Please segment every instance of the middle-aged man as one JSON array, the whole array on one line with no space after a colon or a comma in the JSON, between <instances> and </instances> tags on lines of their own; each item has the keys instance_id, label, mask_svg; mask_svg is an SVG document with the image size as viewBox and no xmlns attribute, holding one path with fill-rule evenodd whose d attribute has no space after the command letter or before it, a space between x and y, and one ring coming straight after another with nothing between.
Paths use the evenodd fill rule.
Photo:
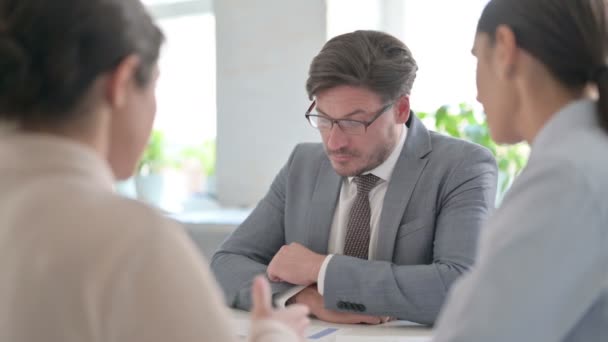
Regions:
<instances>
[{"instance_id":1,"label":"middle-aged man","mask_svg":"<svg viewBox=\"0 0 608 342\"><path fill-rule=\"evenodd\" d=\"M410 109L410 93L418 67L405 43L387 34L374 31L355 31L329 40L312 62L306 87L312 102L306 114L309 123L320 132L324 144L299 144L273 182L270 189L251 214L223 244L212 258L212 266L230 306L245 309L251 308L250 289L254 275L265 272L273 282L273 295L278 304L303 303L310 306L312 314L323 320L342 323L380 323L391 317L429 324L434 322L452 283L473 265L480 226L493 207L497 180L497 168L491 153L483 147L428 131Z\"/></svg>"}]
</instances>

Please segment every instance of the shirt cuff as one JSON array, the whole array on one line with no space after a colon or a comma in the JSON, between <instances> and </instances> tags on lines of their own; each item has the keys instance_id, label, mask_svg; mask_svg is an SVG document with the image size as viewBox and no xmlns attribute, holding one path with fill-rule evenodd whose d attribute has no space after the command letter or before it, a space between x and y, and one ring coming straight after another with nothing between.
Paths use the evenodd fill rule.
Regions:
<instances>
[{"instance_id":1,"label":"shirt cuff","mask_svg":"<svg viewBox=\"0 0 608 342\"><path fill-rule=\"evenodd\" d=\"M322 296L324 292L324 283L326 271L328 265L330 261L333 256L333 254L329 254L325 259L319 271L317 282L317 290Z\"/></svg>"},{"instance_id":2,"label":"shirt cuff","mask_svg":"<svg viewBox=\"0 0 608 342\"><path fill-rule=\"evenodd\" d=\"M275 296L274 303L277 308L285 308L287 301L298 293L302 291L307 286L294 286L294 287L282 293Z\"/></svg>"}]
</instances>

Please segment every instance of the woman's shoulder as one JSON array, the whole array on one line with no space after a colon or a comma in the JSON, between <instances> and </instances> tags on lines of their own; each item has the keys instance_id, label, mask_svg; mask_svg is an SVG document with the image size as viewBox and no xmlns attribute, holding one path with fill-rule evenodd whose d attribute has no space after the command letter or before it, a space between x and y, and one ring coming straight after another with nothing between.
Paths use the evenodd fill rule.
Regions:
<instances>
[{"instance_id":1,"label":"woman's shoulder","mask_svg":"<svg viewBox=\"0 0 608 342\"><path fill-rule=\"evenodd\" d=\"M600 188L596 190L608 191L608 157L606 153L608 150L608 133L598 128L584 130L576 129L568 132L558 139L550 146L545 146L541 149L536 150L533 148L529 163L529 166L537 170L553 174L561 174L563 178L568 178L571 182L575 180L583 184L587 184L592 188ZM557 169L564 169L570 172L557 172Z\"/></svg>"},{"instance_id":2,"label":"woman's shoulder","mask_svg":"<svg viewBox=\"0 0 608 342\"><path fill-rule=\"evenodd\" d=\"M45 223L44 227L37 228L37 233L47 237L61 236L61 239L53 239L55 245L47 247L60 249L66 254L87 256L91 259L101 257L109 251L126 250L151 244L164 240L169 244L172 237L179 240L185 234L177 222L166 217L161 211L146 204L117 194L108 189L84 182L71 180L61 180L56 182L41 184L22 194L29 211L35 212L35 216L23 212L20 216L25 225L35 227L36 221Z\"/></svg>"}]
</instances>

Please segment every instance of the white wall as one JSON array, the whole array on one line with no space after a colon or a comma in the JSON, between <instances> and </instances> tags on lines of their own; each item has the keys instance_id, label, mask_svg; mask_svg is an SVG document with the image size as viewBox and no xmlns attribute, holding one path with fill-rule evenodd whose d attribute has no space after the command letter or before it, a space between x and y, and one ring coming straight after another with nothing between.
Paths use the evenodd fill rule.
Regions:
<instances>
[{"instance_id":1,"label":"white wall","mask_svg":"<svg viewBox=\"0 0 608 342\"><path fill-rule=\"evenodd\" d=\"M309 64L326 40L326 9L324 0L255 0L218 0L213 3L216 20L217 68L217 193L220 203L229 206L252 206L266 193L273 178L286 161L292 149L299 141L320 141L318 133L310 127L303 117L309 103L305 90L305 85Z\"/></svg>"}]
</instances>

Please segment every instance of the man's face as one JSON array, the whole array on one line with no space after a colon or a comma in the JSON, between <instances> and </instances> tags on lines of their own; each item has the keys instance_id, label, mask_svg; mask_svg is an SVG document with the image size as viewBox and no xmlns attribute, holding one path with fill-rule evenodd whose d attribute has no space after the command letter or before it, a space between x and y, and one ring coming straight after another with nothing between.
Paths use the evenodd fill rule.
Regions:
<instances>
[{"instance_id":1,"label":"man's face","mask_svg":"<svg viewBox=\"0 0 608 342\"><path fill-rule=\"evenodd\" d=\"M396 144L409 111L409 99L403 97L397 102L391 106L370 125L362 135L347 134L335 123L331 129L320 129L325 150L336 172L342 176L355 176L375 168L387 159ZM380 97L375 93L362 87L344 86L339 86L319 92L316 96L316 114L332 119L347 119L368 122L389 103L383 103ZM407 109L405 117L400 112ZM403 104L407 102L407 108Z\"/></svg>"}]
</instances>

